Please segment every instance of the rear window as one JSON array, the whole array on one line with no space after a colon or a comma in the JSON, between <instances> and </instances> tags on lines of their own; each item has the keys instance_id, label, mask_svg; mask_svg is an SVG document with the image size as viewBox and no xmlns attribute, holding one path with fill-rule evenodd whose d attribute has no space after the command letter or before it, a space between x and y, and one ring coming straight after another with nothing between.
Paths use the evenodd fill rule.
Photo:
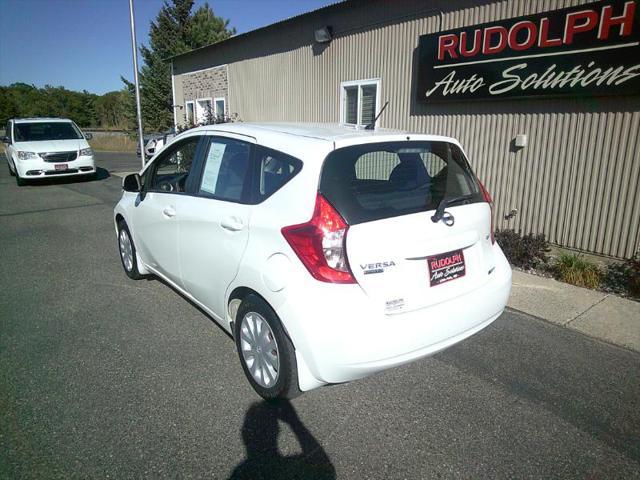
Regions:
<instances>
[{"instance_id":1,"label":"rear window","mask_svg":"<svg viewBox=\"0 0 640 480\"><path fill-rule=\"evenodd\" d=\"M323 166L319 190L340 213L349 224L355 224L436 209L443 198L466 197L461 203L471 203L484 201L477 182L460 148L448 142L415 142L408 141L358 145L338 149L328 155Z\"/></svg>"}]
</instances>

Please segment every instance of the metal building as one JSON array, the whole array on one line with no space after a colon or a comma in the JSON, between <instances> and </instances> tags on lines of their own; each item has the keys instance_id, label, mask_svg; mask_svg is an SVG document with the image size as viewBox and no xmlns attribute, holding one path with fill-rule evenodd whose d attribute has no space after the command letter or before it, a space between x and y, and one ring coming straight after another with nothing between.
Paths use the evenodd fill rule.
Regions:
<instances>
[{"instance_id":1,"label":"metal building","mask_svg":"<svg viewBox=\"0 0 640 480\"><path fill-rule=\"evenodd\" d=\"M477 174L494 197L496 227L545 234L550 242L564 247L617 258L630 258L640 247L640 0L605 0L594 2L579 0L350 0L279 22L173 58L172 65L176 125L201 122L207 112L231 115L242 121L338 122L363 125L371 122L386 102L390 102L375 126L452 136L461 141Z\"/></svg>"}]
</instances>

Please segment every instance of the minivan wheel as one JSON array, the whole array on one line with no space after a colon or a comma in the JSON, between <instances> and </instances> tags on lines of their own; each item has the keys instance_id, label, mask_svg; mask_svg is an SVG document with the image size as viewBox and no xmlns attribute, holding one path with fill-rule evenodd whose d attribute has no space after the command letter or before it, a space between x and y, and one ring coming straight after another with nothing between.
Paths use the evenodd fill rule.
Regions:
<instances>
[{"instance_id":1,"label":"minivan wheel","mask_svg":"<svg viewBox=\"0 0 640 480\"><path fill-rule=\"evenodd\" d=\"M9 173L11 176L15 176L16 175L9 164L7 164L9 172Z\"/></svg>"},{"instance_id":2,"label":"minivan wheel","mask_svg":"<svg viewBox=\"0 0 640 480\"><path fill-rule=\"evenodd\" d=\"M15 174L16 182L17 186L21 186L19 187L26 185L26 181L20 177L16 170L16 176Z\"/></svg>"},{"instance_id":3,"label":"minivan wheel","mask_svg":"<svg viewBox=\"0 0 640 480\"><path fill-rule=\"evenodd\" d=\"M120 221L118 224L118 244L121 261L126 274L130 278L135 280L142 279L144 276L140 274L137 265L136 250L128 227L124 221Z\"/></svg>"},{"instance_id":4,"label":"minivan wheel","mask_svg":"<svg viewBox=\"0 0 640 480\"><path fill-rule=\"evenodd\" d=\"M282 398L293 398L301 394L298 384L297 366L295 356L295 350L278 317L271 307L259 296L250 294L242 302L238 310L234 327L234 337L242 367L247 378L254 389L260 396L267 400Z\"/></svg>"}]
</instances>

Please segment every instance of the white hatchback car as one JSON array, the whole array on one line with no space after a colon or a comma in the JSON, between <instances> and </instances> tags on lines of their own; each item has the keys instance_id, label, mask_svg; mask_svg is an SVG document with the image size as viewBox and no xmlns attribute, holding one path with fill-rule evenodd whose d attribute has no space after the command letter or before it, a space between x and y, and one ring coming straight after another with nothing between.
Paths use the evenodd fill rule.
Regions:
<instances>
[{"instance_id":1,"label":"white hatchback car","mask_svg":"<svg viewBox=\"0 0 640 480\"><path fill-rule=\"evenodd\" d=\"M324 384L350 381L436 353L483 329L502 314L511 289L511 269L492 235L492 199L472 171L458 142L446 137L409 133L357 130L343 126L291 124L228 124L199 127L179 135L139 173L124 177L123 196L113 211L120 254L127 276L136 279L148 274L158 275L197 304L234 336L242 367L253 388L264 398L291 397Z\"/></svg>"},{"instance_id":2,"label":"white hatchback car","mask_svg":"<svg viewBox=\"0 0 640 480\"><path fill-rule=\"evenodd\" d=\"M75 175L90 176L95 175L96 169L92 150L87 141L92 138L90 134L84 134L72 120L58 118L24 118L8 120L3 141L10 174L15 176L18 185L23 186L26 180L42 178L77 176Z\"/></svg>"}]
</instances>

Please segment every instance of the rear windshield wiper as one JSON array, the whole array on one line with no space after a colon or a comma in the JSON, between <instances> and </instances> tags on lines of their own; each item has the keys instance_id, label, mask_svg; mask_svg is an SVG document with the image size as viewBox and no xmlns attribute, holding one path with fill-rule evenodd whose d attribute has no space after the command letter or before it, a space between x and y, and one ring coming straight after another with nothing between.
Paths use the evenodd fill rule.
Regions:
<instances>
[{"instance_id":1,"label":"rear windshield wiper","mask_svg":"<svg viewBox=\"0 0 640 480\"><path fill-rule=\"evenodd\" d=\"M449 206L466 200L470 200L473 196L472 194L463 195L454 197L444 197L439 204L434 215L430 219L435 223L441 220L444 214L445 208Z\"/></svg>"}]
</instances>

